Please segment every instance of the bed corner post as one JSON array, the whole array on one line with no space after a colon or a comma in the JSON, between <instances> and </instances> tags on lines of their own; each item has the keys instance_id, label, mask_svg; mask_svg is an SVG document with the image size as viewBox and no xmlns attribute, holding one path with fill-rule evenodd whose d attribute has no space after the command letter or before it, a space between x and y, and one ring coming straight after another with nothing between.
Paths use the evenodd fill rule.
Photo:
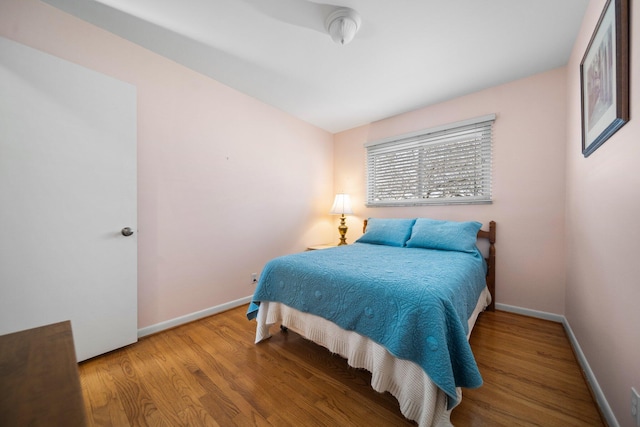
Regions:
<instances>
[{"instance_id":1,"label":"bed corner post","mask_svg":"<svg viewBox=\"0 0 640 427\"><path fill-rule=\"evenodd\" d=\"M496 221L491 221L489 225L490 227L488 236L490 245L489 248L488 271L487 280L487 285L493 299L487 309L490 311L495 311L495 302L496 298L495 293L495 280L496 276L495 257L496 253L495 253L496 229Z\"/></svg>"}]
</instances>

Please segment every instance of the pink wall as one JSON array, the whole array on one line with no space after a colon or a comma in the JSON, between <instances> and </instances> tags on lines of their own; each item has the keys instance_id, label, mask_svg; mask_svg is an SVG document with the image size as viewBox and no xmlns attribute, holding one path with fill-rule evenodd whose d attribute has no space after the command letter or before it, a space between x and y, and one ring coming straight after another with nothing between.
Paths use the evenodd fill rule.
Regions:
<instances>
[{"instance_id":1,"label":"pink wall","mask_svg":"<svg viewBox=\"0 0 640 427\"><path fill-rule=\"evenodd\" d=\"M638 115L640 108L640 29L636 24L640 23L640 8L632 6L631 29L631 120L585 160L581 153L580 93L579 66L604 5L605 0L591 0L567 68L567 108L566 169L567 191L566 214L567 250L566 316L620 425L626 427L634 425L630 416L630 387L640 391L640 266L639 258L640 226L640 123Z\"/></svg>"},{"instance_id":2,"label":"pink wall","mask_svg":"<svg viewBox=\"0 0 640 427\"><path fill-rule=\"evenodd\" d=\"M138 92L138 160L139 328L144 327L249 296L253 291L249 274L259 271L268 259L284 253L302 250L307 245L326 242L332 237L333 225L327 213L332 203L333 137L327 133L164 58L36 0L3 0L0 4L0 35L135 85Z\"/></svg>"},{"instance_id":3,"label":"pink wall","mask_svg":"<svg viewBox=\"0 0 640 427\"><path fill-rule=\"evenodd\" d=\"M352 195L355 216L348 218L348 238L351 242L361 235L361 219L368 217L425 217L458 220L496 221L498 225L497 248L497 302L511 305L560 314L564 313L565 249L564 229L565 97L565 69L557 69L552 71L390 118L335 135L335 191L344 191ZM494 130L493 205L365 208L365 156L364 143L391 136L484 115L491 113L497 114Z\"/></svg>"}]
</instances>

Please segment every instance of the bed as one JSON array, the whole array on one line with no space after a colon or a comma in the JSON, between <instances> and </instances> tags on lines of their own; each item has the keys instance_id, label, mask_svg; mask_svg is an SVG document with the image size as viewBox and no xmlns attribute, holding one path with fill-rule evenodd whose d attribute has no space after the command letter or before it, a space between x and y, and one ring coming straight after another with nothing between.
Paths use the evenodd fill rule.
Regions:
<instances>
[{"instance_id":1,"label":"bed","mask_svg":"<svg viewBox=\"0 0 640 427\"><path fill-rule=\"evenodd\" d=\"M371 386L379 392L389 391L398 400L402 414L422 426L450 425L450 412L462 399L461 389L480 387L482 379L469 345L468 340L478 315L485 309L493 310L495 298L495 259L496 223L491 221L487 232L479 222L455 222L427 219L384 219L372 218L365 222L364 235L351 245L278 257L266 263L247 313L248 319L257 319L256 344L270 337L272 327L279 324L347 359L350 366L365 369L372 373ZM489 257L484 257L479 248L484 247ZM480 244L479 240L487 240L489 245Z\"/></svg>"}]
</instances>

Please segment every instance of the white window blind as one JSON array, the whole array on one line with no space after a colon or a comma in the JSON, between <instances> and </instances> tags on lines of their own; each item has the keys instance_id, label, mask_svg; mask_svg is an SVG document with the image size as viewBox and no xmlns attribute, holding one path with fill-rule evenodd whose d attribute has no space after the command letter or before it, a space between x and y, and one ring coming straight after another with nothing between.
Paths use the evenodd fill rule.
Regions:
<instances>
[{"instance_id":1,"label":"white window blind","mask_svg":"<svg viewBox=\"0 0 640 427\"><path fill-rule=\"evenodd\" d=\"M410 134L365 144L367 159L367 207L432 204L473 203L491 203L492 129L496 114L486 116L429 129Z\"/></svg>"}]
</instances>

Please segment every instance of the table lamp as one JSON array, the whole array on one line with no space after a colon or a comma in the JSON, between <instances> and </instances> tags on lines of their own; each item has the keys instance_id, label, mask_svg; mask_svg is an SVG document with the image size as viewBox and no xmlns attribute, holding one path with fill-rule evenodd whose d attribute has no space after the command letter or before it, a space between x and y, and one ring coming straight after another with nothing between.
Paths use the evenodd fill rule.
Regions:
<instances>
[{"instance_id":1,"label":"table lamp","mask_svg":"<svg viewBox=\"0 0 640 427\"><path fill-rule=\"evenodd\" d=\"M341 215L340 220L340 224L338 228L340 236L340 243L337 245L346 245L346 233L348 229L345 223L345 214L353 214L351 206L350 198L348 194L339 193L336 194L334 202L330 212L330 214L337 214Z\"/></svg>"}]
</instances>

